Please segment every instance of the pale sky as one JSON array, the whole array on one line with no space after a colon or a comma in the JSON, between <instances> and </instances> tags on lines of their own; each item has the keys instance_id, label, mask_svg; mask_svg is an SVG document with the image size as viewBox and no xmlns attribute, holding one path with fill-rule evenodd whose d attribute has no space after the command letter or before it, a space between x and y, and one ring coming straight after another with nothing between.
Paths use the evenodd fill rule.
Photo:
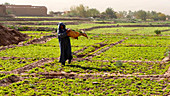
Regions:
<instances>
[{"instance_id":1,"label":"pale sky","mask_svg":"<svg viewBox=\"0 0 170 96\"><path fill-rule=\"evenodd\" d=\"M71 6L77 6L81 4L86 5L84 6L89 6L89 8L95 8L99 10L101 12L105 11L106 8L110 7L114 9L116 11L126 11L130 10L134 11L139 10L152 11L152 10L154 11L161 12L167 15L170 15L170 0L0 0L0 4L7 2L11 4L20 5L25 5L42 6L46 6L48 9L48 11L64 11L69 10Z\"/></svg>"}]
</instances>

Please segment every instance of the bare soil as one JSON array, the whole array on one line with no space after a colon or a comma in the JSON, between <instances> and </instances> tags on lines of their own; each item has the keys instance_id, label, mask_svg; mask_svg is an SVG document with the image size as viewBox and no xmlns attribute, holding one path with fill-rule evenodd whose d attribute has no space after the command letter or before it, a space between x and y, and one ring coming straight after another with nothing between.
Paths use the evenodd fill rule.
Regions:
<instances>
[{"instance_id":1,"label":"bare soil","mask_svg":"<svg viewBox=\"0 0 170 96\"><path fill-rule=\"evenodd\" d=\"M22 41L24 41L29 38L26 34L23 34L17 31L12 29L8 29L1 25L0 26L0 46L4 46L13 44L17 44Z\"/></svg>"}]
</instances>

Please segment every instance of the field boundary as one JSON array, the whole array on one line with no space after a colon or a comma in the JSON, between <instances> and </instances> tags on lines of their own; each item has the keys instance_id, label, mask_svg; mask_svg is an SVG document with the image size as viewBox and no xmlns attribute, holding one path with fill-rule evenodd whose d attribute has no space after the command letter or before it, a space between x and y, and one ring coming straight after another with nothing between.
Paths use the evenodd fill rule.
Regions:
<instances>
[{"instance_id":1,"label":"field boundary","mask_svg":"<svg viewBox=\"0 0 170 96\"><path fill-rule=\"evenodd\" d=\"M167 24L163 25L118 25L104 26L97 26L89 28L82 29L80 30L89 31L96 29L103 28L110 28L123 27L170 27L170 25L165 25Z\"/></svg>"},{"instance_id":2,"label":"field boundary","mask_svg":"<svg viewBox=\"0 0 170 96\"><path fill-rule=\"evenodd\" d=\"M165 25L167 24L163 25L114 25L102 26L98 26L87 28L79 29L85 31L90 31L95 29L106 28L111 28L126 27L170 27L170 25ZM20 31L53 31L57 28L49 27L30 27L25 26L21 27L15 27L17 28L14 27L15 30ZM168 30L170 29L166 30L162 30L162 32L170 31Z\"/></svg>"},{"instance_id":3,"label":"field boundary","mask_svg":"<svg viewBox=\"0 0 170 96\"><path fill-rule=\"evenodd\" d=\"M40 60L30 64L26 65L23 67L15 69L11 71L4 71L0 72L0 73L9 74L13 74L11 73L15 74L19 74L27 71L33 69L31 68L39 67L45 64L45 63L49 63L54 61L53 60L48 58L44 58Z\"/></svg>"},{"instance_id":4,"label":"field boundary","mask_svg":"<svg viewBox=\"0 0 170 96\"><path fill-rule=\"evenodd\" d=\"M57 20L55 21L60 20L62 20L65 21L63 20L68 21L90 21L90 19L86 18L3 18L5 19L0 19L0 21L53 21Z\"/></svg>"},{"instance_id":5,"label":"field boundary","mask_svg":"<svg viewBox=\"0 0 170 96\"><path fill-rule=\"evenodd\" d=\"M141 79L148 79L155 80L159 81L163 79L167 79L170 80L170 74L166 73L162 75L138 75L126 74L128 75L122 74L117 73L119 74L112 73L114 74L104 72L106 73L103 74L98 73L88 74L90 73L82 74L78 74L73 72L69 73L67 73L63 71L61 72L42 72L29 74L27 73L23 73L19 74L21 75L20 77L15 75L13 75L9 77L2 80L0 80L0 86L7 86L13 83L25 80L26 79L30 78L31 77L27 77L25 76L30 76L34 78L34 77L43 78L53 79L54 78L68 78L73 79L77 78L86 79L97 79L101 78L108 79L113 79L128 78L132 78L137 77ZM170 68L169 68L167 72L169 72L170 70ZM41 75L41 77L38 76Z\"/></svg>"},{"instance_id":6,"label":"field boundary","mask_svg":"<svg viewBox=\"0 0 170 96\"><path fill-rule=\"evenodd\" d=\"M112 47L121 43L129 38L125 38L115 43L111 44L104 45L108 47L106 47L94 53L94 54L87 55L85 59L89 59L89 58L92 59L94 56L96 56L108 50ZM107 45L110 45L110 46L107 46Z\"/></svg>"},{"instance_id":7,"label":"field boundary","mask_svg":"<svg viewBox=\"0 0 170 96\"><path fill-rule=\"evenodd\" d=\"M40 38L36 38L32 40L25 43L23 42L21 42L17 45L12 45L4 46L0 47L0 51L12 48L19 47L27 46L33 44L43 44L51 40L52 39L58 37L55 35L51 35L47 36L43 36Z\"/></svg>"},{"instance_id":8,"label":"field boundary","mask_svg":"<svg viewBox=\"0 0 170 96\"><path fill-rule=\"evenodd\" d=\"M38 23L28 22L24 23L26 22L19 23L15 22L17 23L9 22L2 22L4 23L0 23L0 24L11 25L58 25L59 22L42 22ZM78 25L80 23L78 22L64 22L64 24L69 25Z\"/></svg>"}]
</instances>

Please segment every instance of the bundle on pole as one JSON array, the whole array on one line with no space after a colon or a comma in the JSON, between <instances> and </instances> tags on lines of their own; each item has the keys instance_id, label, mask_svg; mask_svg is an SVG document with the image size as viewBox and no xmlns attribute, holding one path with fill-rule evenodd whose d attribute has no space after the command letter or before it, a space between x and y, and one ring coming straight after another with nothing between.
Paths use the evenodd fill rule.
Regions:
<instances>
[{"instance_id":1,"label":"bundle on pole","mask_svg":"<svg viewBox=\"0 0 170 96\"><path fill-rule=\"evenodd\" d=\"M71 37L75 39L78 39L79 36L83 36L87 38L88 38L87 34L86 33L81 31L77 32L76 31L71 29L67 29L66 33L67 31L67 36Z\"/></svg>"}]
</instances>

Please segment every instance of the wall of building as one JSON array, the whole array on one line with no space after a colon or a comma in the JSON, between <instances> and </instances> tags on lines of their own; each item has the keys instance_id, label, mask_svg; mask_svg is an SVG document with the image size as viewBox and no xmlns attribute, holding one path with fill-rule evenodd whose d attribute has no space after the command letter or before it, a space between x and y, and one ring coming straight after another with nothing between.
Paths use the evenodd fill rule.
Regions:
<instances>
[{"instance_id":1,"label":"wall of building","mask_svg":"<svg viewBox=\"0 0 170 96\"><path fill-rule=\"evenodd\" d=\"M2 5L0 5L0 16L6 16L7 15L6 11L6 7Z\"/></svg>"},{"instance_id":2,"label":"wall of building","mask_svg":"<svg viewBox=\"0 0 170 96\"><path fill-rule=\"evenodd\" d=\"M47 8L44 6L38 6L24 5L7 5L6 8L8 11L17 16L46 16L47 14Z\"/></svg>"}]
</instances>

